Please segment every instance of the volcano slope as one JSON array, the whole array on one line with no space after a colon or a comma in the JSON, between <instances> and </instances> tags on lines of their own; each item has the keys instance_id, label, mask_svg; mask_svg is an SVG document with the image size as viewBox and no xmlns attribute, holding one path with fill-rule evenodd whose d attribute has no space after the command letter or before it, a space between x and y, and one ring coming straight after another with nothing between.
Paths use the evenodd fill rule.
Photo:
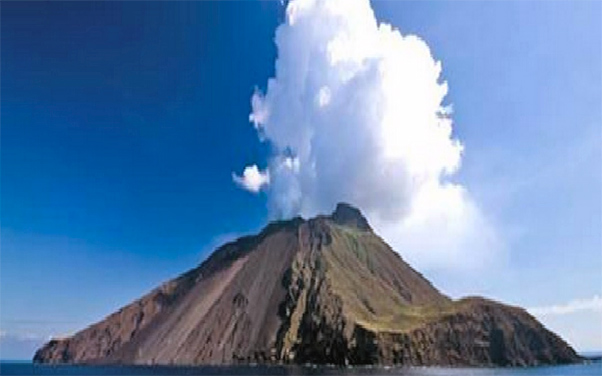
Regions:
<instances>
[{"instance_id":1,"label":"volcano slope","mask_svg":"<svg viewBox=\"0 0 602 376\"><path fill-rule=\"evenodd\" d=\"M34 363L179 364L183 365L216 364L265 363L361 365L369 364L511 366L569 363L581 360L574 350L559 337L545 328L524 310L481 298L468 298L454 301L441 293L413 269L378 236L374 233L360 211L346 204L339 204L333 214L305 220L300 218L269 224L259 235L243 237L220 247L201 265L166 283L99 322L68 338L51 340L35 353Z\"/></svg>"}]
</instances>

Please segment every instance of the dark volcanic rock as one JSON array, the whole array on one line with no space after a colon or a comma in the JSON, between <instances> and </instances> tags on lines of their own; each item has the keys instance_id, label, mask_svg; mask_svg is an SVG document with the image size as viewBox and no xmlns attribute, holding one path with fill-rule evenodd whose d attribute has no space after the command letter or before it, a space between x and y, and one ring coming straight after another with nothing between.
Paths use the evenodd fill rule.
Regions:
<instances>
[{"instance_id":1,"label":"dark volcanic rock","mask_svg":"<svg viewBox=\"0 0 602 376\"><path fill-rule=\"evenodd\" d=\"M300 218L272 223L256 236L247 236L222 246L198 267L167 283L101 321L68 338L51 340L35 354L34 361L44 363L207 364L272 363L369 364L509 366L568 363L580 360L574 350L560 338L546 329L524 310L479 298L452 301L406 263L372 231L364 216L356 209L346 204L339 204L332 216L320 216L306 221Z\"/></svg>"},{"instance_id":2,"label":"dark volcanic rock","mask_svg":"<svg viewBox=\"0 0 602 376\"><path fill-rule=\"evenodd\" d=\"M367 220L360 211L356 208L348 204L344 203L338 203L335 210L332 214L331 219L337 224L346 226L353 227L363 230L371 230Z\"/></svg>"}]
</instances>

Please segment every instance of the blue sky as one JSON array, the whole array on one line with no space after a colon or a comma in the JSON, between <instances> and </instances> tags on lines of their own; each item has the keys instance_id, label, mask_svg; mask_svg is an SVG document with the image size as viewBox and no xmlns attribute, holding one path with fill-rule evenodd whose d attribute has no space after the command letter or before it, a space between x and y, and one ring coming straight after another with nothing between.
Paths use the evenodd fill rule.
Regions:
<instances>
[{"instance_id":1,"label":"blue sky","mask_svg":"<svg viewBox=\"0 0 602 376\"><path fill-rule=\"evenodd\" d=\"M265 194L252 195L233 184L231 172L258 161L265 166L271 152L248 122L251 94L274 74L275 47L274 30L283 20L284 9L275 2L101 2L3 3L1 16L2 78L0 321L3 358L28 358L28 348L14 345L16 338L34 345L49 336L70 333L101 318L165 280L198 264L217 244L237 235L259 230L269 218ZM423 270L442 290L454 296L482 294L526 307L552 307L602 295L602 35L600 2L525 1L403 2L372 2L376 17L425 40L441 64L450 89L446 100L454 106L454 131L466 148L457 179L465 185L496 226L508 249L504 263L486 278L436 270ZM598 308L543 316L542 320L582 351L602 348L591 332L602 334L602 312Z\"/></svg>"}]
</instances>

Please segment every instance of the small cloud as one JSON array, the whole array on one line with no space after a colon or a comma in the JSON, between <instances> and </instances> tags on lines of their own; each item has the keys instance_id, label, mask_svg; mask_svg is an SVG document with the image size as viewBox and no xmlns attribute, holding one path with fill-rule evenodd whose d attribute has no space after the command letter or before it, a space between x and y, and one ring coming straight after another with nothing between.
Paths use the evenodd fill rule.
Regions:
<instances>
[{"instance_id":1,"label":"small cloud","mask_svg":"<svg viewBox=\"0 0 602 376\"><path fill-rule=\"evenodd\" d=\"M536 316L565 315L585 311L602 312L602 297L596 295L588 299L579 299L573 300L565 304L548 306L535 307L527 309L530 313Z\"/></svg>"},{"instance_id":2,"label":"small cloud","mask_svg":"<svg viewBox=\"0 0 602 376\"><path fill-rule=\"evenodd\" d=\"M269 185L270 181L270 175L268 170L260 171L256 165L246 166L241 177L233 173L232 175L233 181L240 186L245 189L251 192L256 193L260 191L263 187Z\"/></svg>"}]
</instances>

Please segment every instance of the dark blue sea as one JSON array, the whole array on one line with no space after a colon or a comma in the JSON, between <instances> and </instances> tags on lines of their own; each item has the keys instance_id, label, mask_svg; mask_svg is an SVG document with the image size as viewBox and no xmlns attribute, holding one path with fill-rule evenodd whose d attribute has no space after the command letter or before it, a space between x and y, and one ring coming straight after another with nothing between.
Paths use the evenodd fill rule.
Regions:
<instances>
[{"instance_id":1,"label":"dark blue sea","mask_svg":"<svg viewBox=\"0 0 602 376\"><path fill-rule=\"evenodd\" d=\"M597 361L587 364L568 365L564 366L520 368L441 368L437 367L391 368L376 367L368 368L291 367L266 366L222 367L181 367L159 366L68 366L36 365L29 363L14 363L8 362L0 363L0 375L109 375L129 376L140 375L175 376L182 375L255 375L330 375L334 376L357 375L392 375L415 376L602 376L602 362Z\"/></svg>"}]
</instances>

